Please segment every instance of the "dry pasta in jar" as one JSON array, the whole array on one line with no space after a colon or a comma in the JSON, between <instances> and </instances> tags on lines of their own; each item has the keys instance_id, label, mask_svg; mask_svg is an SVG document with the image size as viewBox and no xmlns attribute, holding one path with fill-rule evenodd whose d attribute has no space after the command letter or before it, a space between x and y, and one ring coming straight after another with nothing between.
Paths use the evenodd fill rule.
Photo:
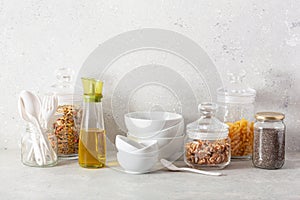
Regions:
<instances>
[{"instance_id":1,"label":"dry pasta in jar","mask_svg":"<svg viewBox=\"0 0 300 200\"><path fill-rule=\"evenodd\" d=\"M253 126L254 122L249 121L244 118L240 120L233 123L229 122L226 123L229 127L229 136L231 140L231 155L234 157L239 157L250 156L252 155L253 141Z\"/></svg>"},{"instance_id":2,"label":"dry pasta in jar","mask_svg":"<svg viewBox=\"0 0 300 200\"><path fill-rule=\"evenodd\" d=\"M219 88L217 92L217 96L219 107L218 117L229 126L229 135L231 142L231 152L232 158L243 158L250 159L252 155L253 143L254 105L256 95L256 91L244 84L243 80L245 76L245 71L240 73L228 73L230 82L230 84L225 87Z\"/></svg>"}]
</instances>

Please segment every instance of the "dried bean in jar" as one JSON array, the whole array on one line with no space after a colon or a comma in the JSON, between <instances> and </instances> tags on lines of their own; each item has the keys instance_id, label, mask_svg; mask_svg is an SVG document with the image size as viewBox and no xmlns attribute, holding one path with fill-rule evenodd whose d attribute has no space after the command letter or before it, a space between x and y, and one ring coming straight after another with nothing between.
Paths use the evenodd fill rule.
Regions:
<instances>
[{"instance_id":1,"label":"dried bean in jar","mask_svg":"<svg viewBox=\"0 0 300 200\"><path fill-rule=\"evenodd\" d=\"M259 168L268 169L278 169L282 167L284 163L285 157L285 132L286 128L283 120L286 116L284 114L276 112L260 112L255 114L256 121L254 125L254 135L253 150L252 161L254 166Z\"/></svg>"},{"instance_id":2,"label":"dried bean in jar","mask_svg":"<svg viewBox=\"0 0 300 200\"><path fill-rule=\"evenodd\" d=\"M268 169L277 169L282 167L284 163L285 157L285 143L284 130L273 129L269 128L265 128L263 129L255 129L254 141L253 158L253 164L257 167Z\"/></svg>"}]
</instances>

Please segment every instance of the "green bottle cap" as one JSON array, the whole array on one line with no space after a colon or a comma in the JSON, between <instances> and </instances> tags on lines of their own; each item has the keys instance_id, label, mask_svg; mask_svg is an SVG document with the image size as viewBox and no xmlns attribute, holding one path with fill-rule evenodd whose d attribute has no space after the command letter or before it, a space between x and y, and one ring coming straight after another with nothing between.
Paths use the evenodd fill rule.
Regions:
<instances>
[{"instance_id":1,"label":"green bottle cap","mask_svg":"<svg viewBox=\"0 0 300 200\"><path fill-rule=\"evenodd\" d=\"M87 102L101 102L102 96L103 98L102 94L103 82L99 80L97 80L93 78L83 78L85 77L81 78L83 86L84 96L84 101Z\"/></svg>"}]
</instances>

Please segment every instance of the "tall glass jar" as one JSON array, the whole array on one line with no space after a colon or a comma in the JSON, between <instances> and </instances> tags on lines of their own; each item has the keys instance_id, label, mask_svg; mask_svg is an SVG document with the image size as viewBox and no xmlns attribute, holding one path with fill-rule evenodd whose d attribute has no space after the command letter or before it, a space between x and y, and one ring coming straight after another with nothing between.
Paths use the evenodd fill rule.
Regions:
<instances>
[{"instance_id":1,"label":"tall glass jar","mask_svg":"<svg viewBox=\"0 0 300 200\"><path fill-rule=\"evenodd\" d=\"M255 115L256 121L254 125L254 136L253 155L252 160L255 167L267 169L277 169L281 168L284 164L285 158L285 133L286 127L283 121L285 116L281 113L271 112L260 112Z\"/></svg>"},{"instance_id":2,"label":"tall glass jar","mask_svg":"<svg viewBox=\"0 0 300 200\"><path fill-rule=\"evenodd\" d=\"M56 137L51 130L42 130L47 134L43 134L48 138L43 138L34 125L30 123L26 123L26 130L24 134L22 135L21 144L21 160L23 164L28 166L35 167L47 167L54 166L56 165L58 161L57 156L57 141ZM47 146L43 143L48 142L49 142L49 145L50 149L46 150Z\"/></svg>"},{"instance_id":3,"label":"tall glass jar","mask_svg":"<svg viewBox=\"0 0 300 200\"><path fill-rule=\"evenodd\" d=\"M213 103L203 103L199 105L198 109L201 114L201 118L196 121L191 123L187 125L187 134L185 142L185 147L184 160L187 165L194 168L215 168L220 169L225 167L229 165L231 156L230 151L230 140L228 136L228 126L220 121L216 118L214 116L217 109L217 105Z\"/></svg>"},{"instance_id":4,"label":"tall glass jar","mask_svg":"<svg viewBox=\"0 0 300 200\"><path fill-rule=\"evenodd\" d=\"M229 136L231 140L231 154L232 158L243 158L250 159L252 155L253 141L253 135L254 113L254 104L256 95L256 91L250 88L243 83L243 80L245 76L245 73L239 74L229 73L230 83L227 87L219 88L217 92L217 98L219 106L220 106L218 116L222 120L229 125Z\"/></svg>"},{"instance_id":5,"label":"tall glass jar","mask_svg":"<svg viewBox=\"0 0 300 200\"><path fill-rule=\"evenodd\" d=\"M69 159L78 158L78 149L80 128L81 124L82 110L82 95L74 93L74 87L72 83L73 76L74 72L69 68L61 68L55 71L56 74L57 82L51 86L50 93L56 95L58 100L58 104L57 109L54 116L55 120L52 127L57 137L58 149L58 156L63 159Z\"/></svg>"}]
</instances>

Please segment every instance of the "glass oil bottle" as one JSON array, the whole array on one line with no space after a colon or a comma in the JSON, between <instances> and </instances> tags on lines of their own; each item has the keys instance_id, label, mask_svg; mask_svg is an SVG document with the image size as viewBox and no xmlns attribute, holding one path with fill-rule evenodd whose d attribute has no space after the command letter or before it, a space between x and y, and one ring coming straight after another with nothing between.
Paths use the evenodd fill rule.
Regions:
<instances>
[{"instance_id":1,"label":"glass oil bottle","mask_svg":"<svg viewBox=\"0 0 300 200\"><path fill-rule=\"evenodd\" d=\"M83 115L81 124L81 128L79 142L79 148L78 159L80 167L91 168L101 168L105 166L106 158L106 136L104 127L104 123L102 105L101 98L102 100L102 92L103 82L101 81L89 78L82 78L83 90L84 90L83 111Z\"/></svg>"}]
</instances>

